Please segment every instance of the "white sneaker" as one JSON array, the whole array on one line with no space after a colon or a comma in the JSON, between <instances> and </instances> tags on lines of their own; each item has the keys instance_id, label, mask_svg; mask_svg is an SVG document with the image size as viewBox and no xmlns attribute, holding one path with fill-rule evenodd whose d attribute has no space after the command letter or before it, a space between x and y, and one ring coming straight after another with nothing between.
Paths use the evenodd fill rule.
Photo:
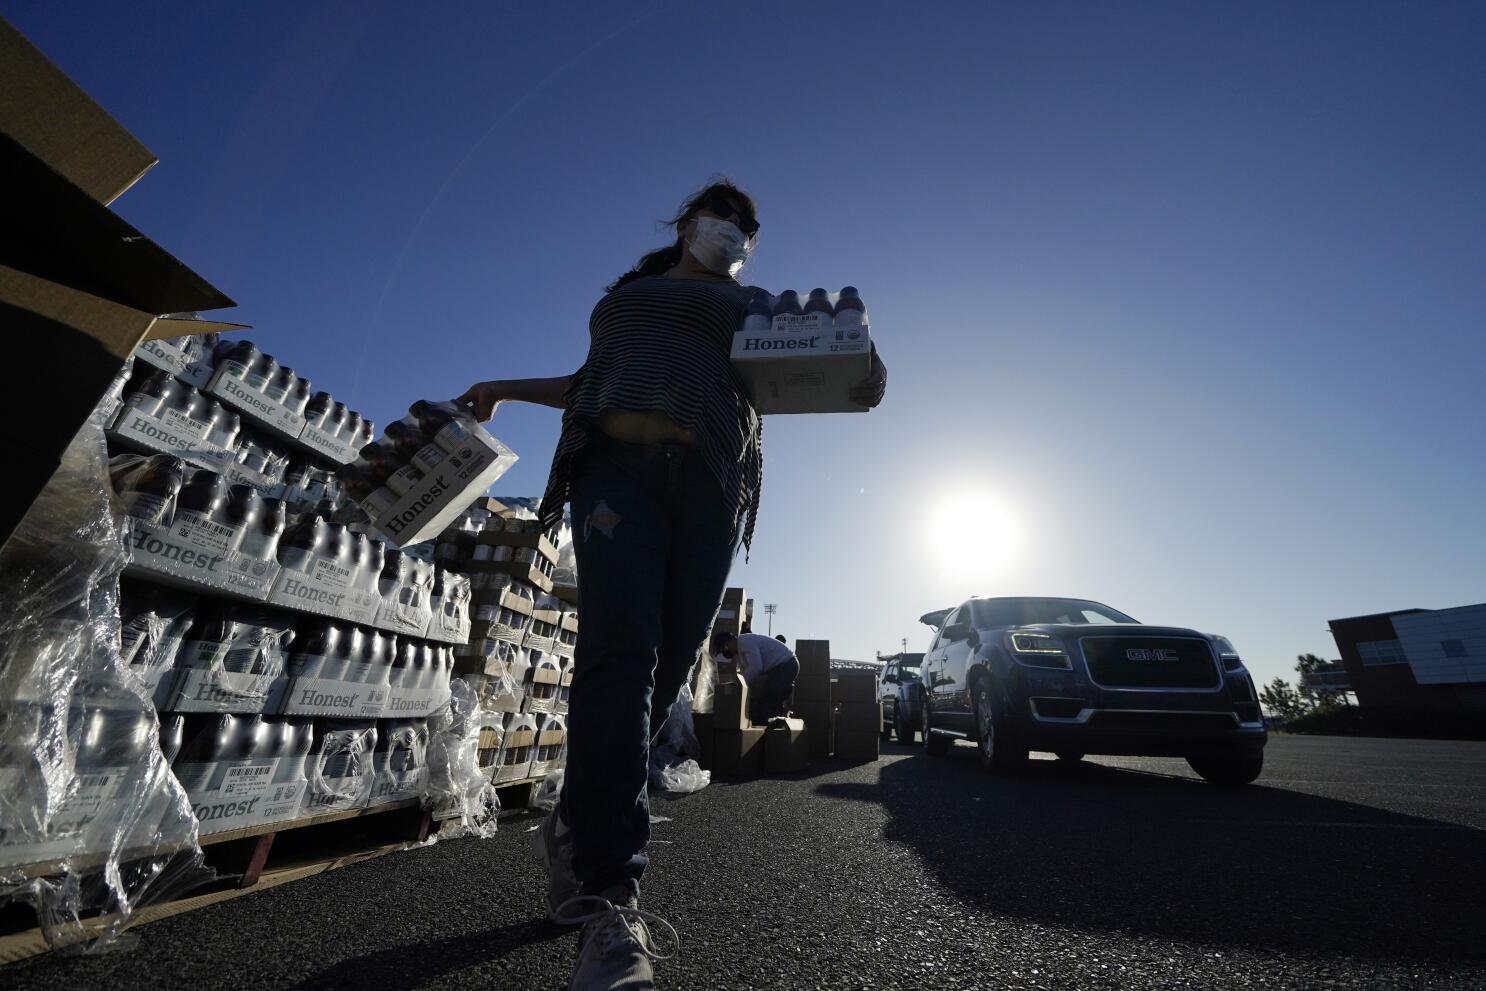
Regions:
<instances>
[{"instance_id":1,"label":"white sneaker","mask_svg":"<svg viewBox=\"0 0 1486 991\"><path fill-rule=\"evenodd\" d=\"M593 896L578 896L559 906L557 914L562 922L569 924L583 923L578 956L569 986L569 991L651 991L655 987L651 961L672 958L680 944L674 928L662 918L639 909L634 902L615 904L605 898ZM651 923L663 928L669 933L673 949L664 955L652 949Z\"/></svg>"},{"instance_id":2,"label":"white sneaker","mask_svg":"<svg viewBox=\"0 0 1486 991\"><path fill-rule=\"evenodd\" d=\"M561 923L558 914L560 907L580 894L581 885L573 870L573 845L571 831L560 819L555 806L548 814L535 838L537 853L548 874L549 885L546 897L548 917L551 921Z\"/></svg>"}]
</instances>

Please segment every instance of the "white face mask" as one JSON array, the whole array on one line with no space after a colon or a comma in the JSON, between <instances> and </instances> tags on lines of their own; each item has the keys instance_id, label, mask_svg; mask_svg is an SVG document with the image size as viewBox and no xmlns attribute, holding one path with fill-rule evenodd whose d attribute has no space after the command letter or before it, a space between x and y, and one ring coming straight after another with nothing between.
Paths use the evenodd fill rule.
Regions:
<instances>
[{"instance_id":1,"label":"white face mask","mask_svg":"<svg viewBox=\"0 0 1486 991\"><path fill-rule=\"evenodd\" d=\"M751 250L749 240L735 224L715 218L698 216L693 219L692 228L687 240L687 245L692 255L708 269L719 275L734 276L747 260Z\"/></svg>"}]
</instances>

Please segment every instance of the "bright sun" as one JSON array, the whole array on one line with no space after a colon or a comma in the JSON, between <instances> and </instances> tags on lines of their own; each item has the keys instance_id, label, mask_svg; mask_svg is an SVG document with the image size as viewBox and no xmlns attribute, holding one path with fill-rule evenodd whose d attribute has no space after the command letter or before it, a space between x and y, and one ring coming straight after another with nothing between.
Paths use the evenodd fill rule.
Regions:
<instances>
[{"instance_id":1,"label":"bright sun","mask_svg":"<svg viewBox=\"0 0 1486 991\"><path fill-rule=\"evenodd\" d=\"M929 529L927 536L934 563L946 576L991 579L1001 577L1019 557L1022 533L1021 523L1006 501L989 491L976 489L950 493L931 504L927 517Z\"/></svg>"}]
</instances>

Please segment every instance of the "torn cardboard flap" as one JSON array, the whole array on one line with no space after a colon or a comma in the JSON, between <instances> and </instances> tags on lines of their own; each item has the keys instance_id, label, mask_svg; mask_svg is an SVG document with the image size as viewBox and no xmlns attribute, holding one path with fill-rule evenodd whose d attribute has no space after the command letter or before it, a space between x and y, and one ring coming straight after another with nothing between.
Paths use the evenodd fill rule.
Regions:
<instances>
[{"instance_id":1,"label":"torn cardboard flap","mask_svg":"<svg viewBox=\"0 0 1486 991\"><path fill-rule=\"evenodd\" d=\"M132 185L159 160L9 23L0 18L0 132L4 132L99 203L108 205Z\"/></svg>"}]
</instances>

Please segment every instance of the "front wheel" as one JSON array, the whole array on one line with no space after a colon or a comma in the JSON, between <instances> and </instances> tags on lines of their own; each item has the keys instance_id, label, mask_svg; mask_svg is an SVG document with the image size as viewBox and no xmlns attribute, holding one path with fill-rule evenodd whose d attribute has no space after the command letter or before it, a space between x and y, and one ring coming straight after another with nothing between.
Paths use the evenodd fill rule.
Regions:
<instances>
[{"instance_id":1,"label":"front wheel","mask_svg":"<svg viewBox=\"0 0 1486 991\"><path fill-rule=\"evenodd\" d=\"M975 691L975 717L979 755L983 767L993 773L1010 774L1019 771L1026 765L1028 758L1028 749L1020 744L1010 733L1003 729L998 732L989 680L982 677Z\"/></svg>"},{"instance_id":2,"label":"front wheel","mask_svg":"<svg viewBox=\"0 0 1486 991\"><path fill-rule=\"evenodd\" d=\"M895 734L897 739L900 743L909 744L913 743L915 731L904 719L901 705L895 714L894 723Z\"/></svg>"},{"instance_id":3,"label":"front wheel","mask_svg":"<svg viewBox=\"0 0 1486 991\"><path fill-rule=\"evenodd\" d=\"M932 731L932 722L931 711L926 703L923 710L923 718L922 735L924 752L931 756L942 756L946 754L952 739L944 734L937 734Z\"/></svg>"},{"instance_id":4,"label":"front wheel","mask_svg":"<svg viewBox=\"0 0 1486 991\"><path fill-rule=\"evenodd\" d=\"M1192 769L1209 783L1222 786L1236 786L1250 784L1260 775L1263 765L1263 752L1228 755L1230 754L1211 754L1187 757L1187 761Z\"/></svg>"}]
</instances>

